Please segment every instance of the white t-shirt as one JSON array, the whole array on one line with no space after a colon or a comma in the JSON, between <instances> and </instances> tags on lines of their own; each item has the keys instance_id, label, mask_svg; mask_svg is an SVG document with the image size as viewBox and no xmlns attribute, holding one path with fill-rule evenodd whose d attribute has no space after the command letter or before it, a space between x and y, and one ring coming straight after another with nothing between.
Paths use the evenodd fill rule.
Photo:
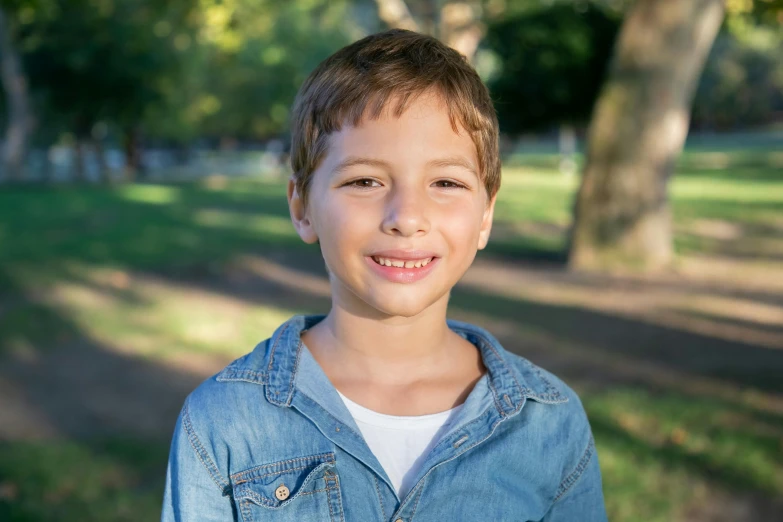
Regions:
<instances>
[{"instance_id":1,"label":"white t-shirt","mask_svg":"<svg viewBox=\"0 0 783 522\"><path fill-rule=\"evenodd\" d=\"M443 412L419 416L394 416L373 411L350 400L337 390L354 419L368 445L388 475L397 491L399 498L403 499L414 485L410 483L415 477L430 450L440 439L440 435L447 430L454 415L464 404Z\"/></svg>"}]
</instances>

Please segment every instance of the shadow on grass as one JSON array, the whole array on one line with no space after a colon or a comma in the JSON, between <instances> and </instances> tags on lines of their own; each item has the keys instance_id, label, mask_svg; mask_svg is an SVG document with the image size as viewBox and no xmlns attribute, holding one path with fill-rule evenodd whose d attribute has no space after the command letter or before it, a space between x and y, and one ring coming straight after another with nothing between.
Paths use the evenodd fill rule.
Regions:
<instances>
[{"instance_id":1,"label":"shadow on grass","mask_svg":"<svg viewBox=\"0 0 783 522\"><path fill-rule=\"evenodd\" d=\"M618 451L632 454L638 462L655 462L673 470L681 469L724 485L763 492L775 496L780 480L768 471L782 464L778 448L780 437L783 433L783 418L758 413L749 408L737 407L727 408L725 403L715 399L702 397L697 398L666 391L649 392L637 389L630 392L622 388L586 398L585 404L596 439ZM770 465L765 469L759 469L758 461L767 461Z\"/></svg>"},{"instance_id":2,"label":"shadow on grass","mask_svg":"<svg viewBox=\"0 0 783 522\"><path fill-rule=\"evenodd\" d=\"M168 449L176 418L186 395L200 383L203 377L160 366L154 362L122 354L95 341L54 307L25 302L25 290L3 276L3 306L0 312L0 342L2 346L0 372L0 521L123 521L155 519L160 513Z\"/></svg>"},{"instance_id":3,"label":"shadow on grass","mask_svg":"<svg viewBox=\"0 0 783 522\"><path fill-rule=\"evenodd\" d=\"M719 323L723 325L727 325L739 327L772 334L783 334L783 324L779 323L773 324L745 319L710 313L703 311L699 311L687 309L677 309L676 312L683 314L688 317L691 317Z\"/></svg>"},{"instance_id":4,"label":"shadow on grass","mask_svg":"<svg viewBox=\"0 0 783 522\"><path fill-rule=\"evenodd\" d=\"M593 351L604 356L615 355L641 363L650 362L691 374L723 379L745 388L752 388L783 394L783 381L779 378L783 371L783 351L752 344L727 340L577 307L552 305L521 299L512 299L458 286L453 290L450 305L455 308L478 312L489 317L508 320L583 347L586 355Z\"/></svg>"},{"instance_id":5,"label":"shadow on grass","mask_svg":"<svg viewBox=\"0 0 783 522\"><path fill-rule=\"evenodd\" d=\"M746 236L738 240L723 240L707 237L701 235L680 233L675 238L675 249L678 254L707 254L723 258L728 258L743 261L764 261L776 263L783 263L783 242L780 232L775 231L764 234L758 234L751 236Z\"/></svg>"},{"instance_id":6,"label":"shadow on grass","mask_svg":"<svg viewBox=\"0 0 783 522\"><path fill-rule=\"evenodd\" d=\"M524 237L520 236L512 240L489 241L484 253L499 260L512 261L518 261L522 260L530 264L542 264L564 266L567 260L567 252L563 246L546 238L532 236Z\"/></svg>"},{"instance_id":7,"label":"shadow on grass","mask_svg":"<svg viewBox=\"0 0 783 522\"><path fill-rule=\"evenodd\" d=\"M85 277L84 267L110 267L143 272L207 289L219 278L221 264L244 252L285 253L295 259L321 262L320 257L297 255L307 250L290 225L285 197L278 186L249 183L224 191L196 185L131 185L113 189L89 187L67 188L16 187L0 196L0 521L99 521L150 520L159 518L168 450L174 423L185 398L206 376L203 371L192 373L122 353L123 339L108 347L92 337L47 298L55 282L74 282L129 303L142 303L132 288L120 288ZM230 292L249 300L260 292L270 304L279 304L280 289L268 281L260 286L235 285ZM311 307L317 300L294 294L289 301L292 306Z\"/></svg>"},{"instance_id":8,"label":"shadow on grass","mask_svg":"<svg viewBox=\"0 0 783 522\"><path fill-rule=\"evenodd\" d=\"M727 430L720 432L720 426L707 426L707 430L678 428L673 436L656 441L633 433L591 405L588 397L586 408L600 456L622 459L622 464L613 463L611 474L604 473L604 483L607 500L614 494L620 495L619 501L632 504L623 506L623 511L632 516L622 518L630 520L652 519L671 520L673 514L662 507L678 496L690 504L691 515L677 520L729 520L715 515L722 510L732 514L730 520L754 521L780 520L783 515L783 501L780 496L780 486L775 474L782 464L774 458L778 453L778 438L761 436L751 430ZM717 487L736 496L734 502L727 502L718 495L707 501L718 503L717 511L714 505L701 507L694 503L693 484L683 480L682 475L696 476L710 488ZM726 440L704 450L690 443L688 439L703 439L707 437L721 437ZM660 479L645 472L649 469L659 469L672 478L672 483L659 484ZM690 411L698 407L698 401L692 401L687 397L681 397L676 399L680 407ZM701 511L711 511L712 515L696 515ZM609 504L609 514L618 505ZM767 466L758 465L765 458Z\"/></svg>"}]
</instances>

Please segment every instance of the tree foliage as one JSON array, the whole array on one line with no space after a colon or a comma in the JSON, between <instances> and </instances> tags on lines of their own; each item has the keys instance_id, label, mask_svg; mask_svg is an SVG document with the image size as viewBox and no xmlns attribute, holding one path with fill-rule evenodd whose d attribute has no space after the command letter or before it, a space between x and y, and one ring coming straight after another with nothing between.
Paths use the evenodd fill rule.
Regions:
<instances>
[{"instance_id":1,"label":"tree foliage","mask_svg":"<svg viewBox=\"0 0 783 522\"><path fill-rule=\"evenodd\" d=\"M160 0L153 2L142 0L51 0L39 3L38 9L23 5L18 12L20 24L18 38L30 84L37 94L39 110L47 125L68 130L80 137L87 137L94 125L101 121L109 121L123 128L132 127L148 109L163 100L165 84L178 78L182 57L192 41L195 20L193 3L189 0Z\"/></svg>"},{"instance_id":2,"label":"tree foliage","mask_svg":"<svg viewBox=\"0 0 783 522\"><path fill-rule=\"evenodd\" d=\"M617 14L592 4L587 4L579 8L569 3L559 3L547 8L529 10L489 25L486 46L497 55L501 64L500 72L489 84L498 110L501 130L512 134L541 129L559 123L583 123L589 118L593 103L601 86L619 24Z\"/></svg>"},{"instance_id":3,"label":"tree foliage","mask_svg":"<svg viewBox=\"0 0 783 522\"><path fill-rule=\"evenodd\" d=\"M205 135L247 138L264 138L279 134L287 128L289 107L299 86L312 69L327 56L350 41L352 35L344 29L349 6L346 2L321 0L284 2L252 0L238 0L233 2L202 2L203 22L200 35L202 58L199 90L182 116L188 122L197 126Z\"/></svg>"},{"instance_id":4,"label":"tree foliage","mask_svg":"<svg viewBox=\"0 0 783 522\"><path fill-rule=\"evenodd\" d=\"M753 2L737 0L729 2L727 16L715 43L702 76L694 104L694 127L711 130L722 130L770 124L783 115L783 0L773 0Z\"/></svg>"},{"instance_id":5,"label":"tree foliage","mask_svg":"<svg viewBox=\"0 0 783 522\"><path fill-rule=\"evenodd\" d=\"M39 145L52 143L65 133L87 141L97 128L106 129L116 145L123 133L140 132L145 137L185 143L202 137L264 139L286 133L289 107L300 83L318 62L341 46L387 25L408 23L476 53L476 65L488 78L504 132L515 133L545 128L553 124L586 122L602 81L619 21L630 0L323 0L19 0L4 1L12 44L21 58L21 74L26 75L32 113L38 123L34 135ZM781 0L726 0L729 15L705 71L695 102L695 124L716 128L767 122L781 107ZM383 5L403 8L397 23ZM6 98L0 96L0 112L9 117Z\"/></svg>"}]
</instances>

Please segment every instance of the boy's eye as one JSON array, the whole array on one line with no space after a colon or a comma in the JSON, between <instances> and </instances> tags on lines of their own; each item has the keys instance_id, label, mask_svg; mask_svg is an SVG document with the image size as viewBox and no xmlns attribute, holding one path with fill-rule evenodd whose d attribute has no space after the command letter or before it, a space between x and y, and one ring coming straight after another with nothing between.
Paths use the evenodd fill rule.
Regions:
<instances>
[{"instance_id":1,"label":"boy's eye","mask_svg":"<svg viewBox=\"0 0 783 522\"><path fill-rule=\"evenodd\" d=\"M468 188L464 185L450 180L440 180L435 183L443 183L448 184L450 185L444 188L455 188L464 189Z\"/></svg>"},{"instance_id":2,"label":"boy's eye","mask_svg":"<svg viewBox=\"0 0 783 522\"><path fill-rule=\"evenodd\" d=\"M362 189L373 188L372 183L377 183L377 181L369 178L362 178L355 180L351 181L345 184L345 186L350 186ZM439 180L434 183L441 184L446 184L445 188L453 188L464 189L468 188L464 185L450 180Z\"/></svg>"},{"instance_id":3,"label":"boy's eye","mask_svg":"<svg viewBox=\"0 0 783 522\"><path fill-rule=\"evenodd\" d=\"M370 184L378 181L371 179L367 178L363 178L348 182L345 186L351 186L364 189L367 188L374 188Z\"/></svg>"}]
</instances>

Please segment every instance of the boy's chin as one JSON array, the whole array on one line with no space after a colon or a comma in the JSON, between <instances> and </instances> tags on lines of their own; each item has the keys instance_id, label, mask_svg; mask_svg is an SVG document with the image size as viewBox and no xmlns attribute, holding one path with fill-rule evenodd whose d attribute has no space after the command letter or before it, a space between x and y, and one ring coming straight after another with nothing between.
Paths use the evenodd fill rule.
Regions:
<instances>
[{"instance_id":1,"label":"boy's chin","mask_svg":"<svg viewBox=\"0 0 783 522\"><path fill-rule=\"evenodd\" d=\"M433 301L419 298L421 299L400 300L388 299L381 301L370 301L366 303L374 308L381 314L388 316L411 318L419 315L437 302L437 300Z\"/></svg>"}]
</instances>

